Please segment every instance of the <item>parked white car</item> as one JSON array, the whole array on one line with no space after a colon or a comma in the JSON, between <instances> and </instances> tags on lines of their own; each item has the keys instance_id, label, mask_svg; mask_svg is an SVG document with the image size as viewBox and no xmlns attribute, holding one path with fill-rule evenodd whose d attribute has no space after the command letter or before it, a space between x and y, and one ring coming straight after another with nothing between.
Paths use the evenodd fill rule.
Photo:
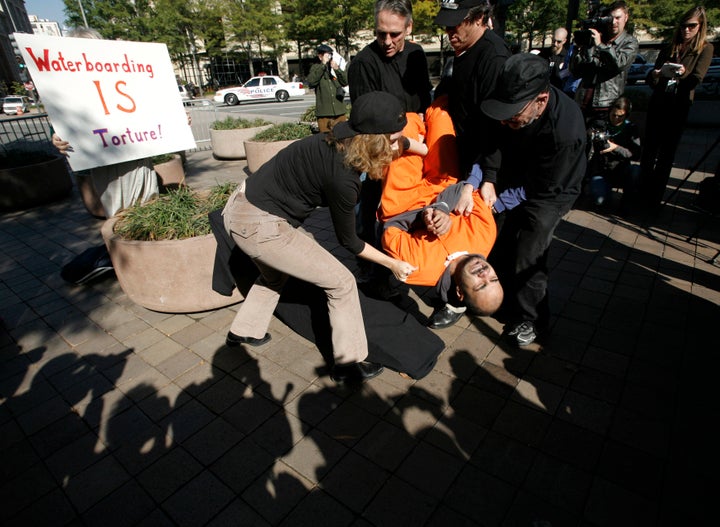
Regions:
<instances>
[{"instance_id":1,"label":"parked white car","mask_svg":"<svg viewBox=\"0 0 720 527\"><path fill-rule=\"evenodd\" d=\"M237 105L240 101L273 99L281 102L285 102L291 97L299 97L305 95L305 90L302 82L287 82L277 76L267 75L253 77L240 87L234 87L221 89L217 91L213 99L217 103L224 103L228 105Z\"/></svg>"},{"instance_id":2,"label":"parked white car","mask_svg":"<svg viewBox=\"0 0 720 527\"><path fill-rule=\"evenodd\" d=\"M28 113L30 106L30 101L28 97L24 96L8 96L4 98L2 107L5 114L11 115L15 115L19 113Z\"/></svg>"}]
</instances>

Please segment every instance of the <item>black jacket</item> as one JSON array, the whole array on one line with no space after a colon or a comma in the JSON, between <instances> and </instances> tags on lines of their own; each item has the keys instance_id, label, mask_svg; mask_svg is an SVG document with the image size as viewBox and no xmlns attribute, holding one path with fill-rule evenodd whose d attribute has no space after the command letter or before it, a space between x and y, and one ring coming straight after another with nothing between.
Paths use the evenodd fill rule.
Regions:
<instances>
[{"instance_id":1,"label":"black jacket","mask_svg":"<svg viewBox=\"0 0 720 527\"><path fill-rule=\"evenodd\" d=\"M393 94L402 100L406 111L423 113L430 103L430 95L432 87L429 78L427 59L421 46L411 42L406 42L403 51L388 59L382 58L378 43L374 41L359 52L357 56L353 58L348 67L348 76L351 102L359 96L370 91L382 91Z\"/></svg>"},{"instance_id":2,"label":"black jacket","mask_svg":"<svg viewBox=\"0 0 720 527\"><path fill-rule=\"evenodd\" d=\"M452 76L442 80L436 91L436 98L448 94L449 102L448 110L455 126L462 173L466 173L479 154L479 147L484 144L485 133L490 125L490 120L481 112L480 105L493 91L504 62L511 54L505 42L491 30L486 30L482 37L462 55L454 57Z\"/></svg>"}]
</instances>

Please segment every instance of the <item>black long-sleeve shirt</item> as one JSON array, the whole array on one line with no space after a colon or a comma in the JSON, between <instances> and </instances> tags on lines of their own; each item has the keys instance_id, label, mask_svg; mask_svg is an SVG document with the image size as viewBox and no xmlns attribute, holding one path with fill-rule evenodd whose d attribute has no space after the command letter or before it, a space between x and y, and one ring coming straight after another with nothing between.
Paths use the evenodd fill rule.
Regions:
<instances>
[{"instance_id":1,"label":"black long-sleeve shirt","mask_svg":"<svg viewBox=\"0 0 720 527\"><path fill-rule=\"evenodd\" d=\"M489 97L494 90L504 63L511 54L505 42L491 30L487 29L481 38L469 49L459 56L454 57L452 76L442 80L436 91L436 97L447 94L449 101L449 112L456 130L461 172L467 173L478 156L485 141L485 135L490 126L490 121L480 109L481 103Z\"/></svg>"},{"instance_id":2,"label":"black long-sleeve shirt","mask_svg":"<svg viewBox=\"0 0 720 527\"><path fill-rule=\"evenodd\" d=\"M292 143L254 173L246 182L245 195L250 203L267 212L285 219L295 227L299 227L317 206L328 206L339 243L354 254L359 254L366 244L357 236L355 226L355 206L358 202L361 184L358 173L344 164L344 155L336 150L335 146L327 143L325 134L317 134Z\"/></svg>"},{"instance_id":3,"label":"black long-sleeve shirt","mask_svg":"<svg viewBox=\"0 0 720 527\"><path fill-rule=\"evenodd\" d=\"M430 103L430 95L432 87L429 78L427 59L421 46L412 42L405 42L404 49L389 59L382 58L378 43L374 41L359 52L350 63L348 69L348 77L351 102L363 94L373 91L381 91L393 94L402 100L407 112L423 113Z\"/></svg>"}]
</instances>

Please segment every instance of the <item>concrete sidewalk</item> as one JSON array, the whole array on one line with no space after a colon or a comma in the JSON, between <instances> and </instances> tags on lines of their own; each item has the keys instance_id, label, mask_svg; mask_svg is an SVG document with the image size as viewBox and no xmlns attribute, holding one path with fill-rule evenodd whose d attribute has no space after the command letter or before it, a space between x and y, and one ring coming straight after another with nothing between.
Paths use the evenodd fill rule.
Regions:
<instances>
[{"instance_id":1,"label":"concrete sidewalk","mask_svg":"<svg viewBox=\"0 0 720 527\"><path fill-rule=\"evenodd\" d=\"M707 262L720 248L718 221L691 209L699 181L714 171L720 158L717 147L656 218L630 221L607 211L572 210L557 231L551 254L552 336L545 343L520 350L501 338L502 325L491 318L463 318L456 326L436 332L447 345L431 375L413 382L389 370L357 390L336 386L327 376L319 350L274 319L271 342L259 348L226 348L224 338L237 307L189 315L170 315L149 311L130 302L112 276L83 287L68 286L58 275L62 265L93 243L100 243L99 224L86 213L77 194L49 206L0 216L0 468L0 524L7 526L76 526L366 525L578 526L708 525L715 522L718 449L710 428L719 411L714 378L719 361L713 329L720 319L720 268ZM188 183L196 189L245 176L243 161L216 161L208 151L188 155ZM669 188L679 184L720 133L720 120L712 127L687 129ZM418 296L419 318L432 309Z\"/></svg>"}]
</instances>

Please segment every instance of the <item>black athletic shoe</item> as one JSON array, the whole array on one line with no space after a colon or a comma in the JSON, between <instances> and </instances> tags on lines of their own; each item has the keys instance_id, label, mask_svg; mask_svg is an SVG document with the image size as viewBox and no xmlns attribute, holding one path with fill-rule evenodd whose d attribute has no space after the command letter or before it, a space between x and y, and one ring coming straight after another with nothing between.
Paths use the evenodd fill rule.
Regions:
<instances>
[{"instance_id":1,"label":"black athletic shoe","mask_svg":"<svg viewBox=\"0 0 720 527\"><path fill-rule=\"evenodd\" d=\"M508 336L514 339L517 345L521 347L532 344L537 339L537 333L535 325L532 321L522 321L511 328L507 333Z\"/></svg>"},{"instance_id":2,"label":"black athletic shoe","mask_svg":"<svg viewBox=\"0 0 720 527\"><path fill-rule=\"evenodd\" d=\"M64 266L61 271L61 277L66 281L78 285L85 283L104 274L113 270L113 266L105 244L98 246L87 249Z\"/></svg>"}]
</instances>

